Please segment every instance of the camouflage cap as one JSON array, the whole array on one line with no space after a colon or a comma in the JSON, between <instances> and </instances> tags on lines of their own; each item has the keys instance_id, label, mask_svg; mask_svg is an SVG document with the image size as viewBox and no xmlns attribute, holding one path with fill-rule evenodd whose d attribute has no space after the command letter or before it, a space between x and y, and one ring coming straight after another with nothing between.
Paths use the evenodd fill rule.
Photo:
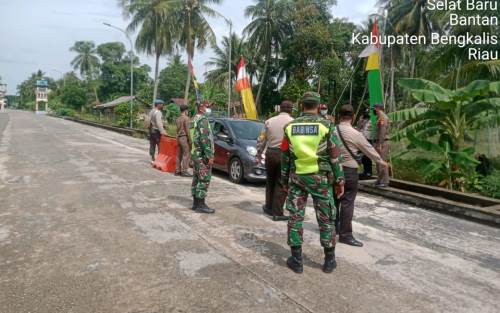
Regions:
<instances>
[{"instance_id":1,"label":"camouflage cap","mask_svg":"<svg viewBox=\"0 0 500 313\"><path fill-rule=\"evenodd\" d=\"M314 102L317 104L319 104L321 99L320 95L318 93L314 92L307 92L302 96L301 101L304 102Z\"/></svg>"}]
</instances>

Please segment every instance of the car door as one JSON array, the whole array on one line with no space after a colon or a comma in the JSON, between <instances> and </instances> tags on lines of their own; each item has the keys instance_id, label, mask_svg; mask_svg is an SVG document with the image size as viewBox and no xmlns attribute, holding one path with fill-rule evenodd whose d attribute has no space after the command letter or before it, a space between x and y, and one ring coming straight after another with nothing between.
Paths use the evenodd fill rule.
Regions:
<instances>
[{"instance_id":1,"label":"car door","mask_svg":"<svg viewBox=\"0 0 500 313\"><path fill-rule=\"evenodd\" d=\"M229 161L230 153L229 148L230 150L230 144L226 141L220 139L218 135L221 133L229 135L229 131L226 125L221 121L215 121L213 129L214 137L215 154L214 163L214 167L221 170L227 171L227 166Z\"/></svg>"}]
</instances>

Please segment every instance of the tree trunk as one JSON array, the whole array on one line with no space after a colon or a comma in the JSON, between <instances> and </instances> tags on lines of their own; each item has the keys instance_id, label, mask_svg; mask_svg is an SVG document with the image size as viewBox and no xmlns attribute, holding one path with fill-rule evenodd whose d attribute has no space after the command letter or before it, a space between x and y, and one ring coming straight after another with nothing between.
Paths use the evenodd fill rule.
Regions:
<instances>
[{"instance_id":1,"label":"tree trunk","mask_svg":"<svg viewBox=\"0 0 500 313\"><path fill-rule=\"evenodd\" d=\"M270 47L266 57L265 65L262 77L260 82L256 100L257 110L260 115L262 112L261 102L262 92L263 87L266 77L267 72L268 70L269 60L271 56L271 50Z\"/></svg>"},{"instance_id":2,"label":"tree trunk","mask_svg":"<svg viewBox=\"0 0 500 313\"><path fill-rule=\"evenodd\" d=\"M157 98L158 93L159 77L158 79L159 73L159 67L160 53L157 52L156 55L155 71L154 82L153 101L153 105L154 107L154 102ZM169 99L164 99L167 101L169 101Z\"/></svg>"},{"instance_id":3,"label":"tree trunk","mask_svg":"<svg viewBox=\"0 0 500 313\"><path fill-rule=\"evenodd\" d=\"M353 91L353 80L351 80L350 86L350 90L349 105L353 106L352 105Z\"/></svg>"},{"instance_id":4,"label":"tree trunk","mask_svg":"<svg viewBox=\"0 0 500 313\"><path fill-rule=\"evenodd\" d=\"M97 90L96 86L94 84L93 89L96 100L96 105L99 105L100 103L100 101L98 97Z\"/></svg>"},{"instance_id":5,"label":"tree trunk","mask_svg":"<svg viewBox=\"0 0 500 313\"><path fill-rule=\"evenodd\" d=\"M184 97L185 104L188 104L188 100L190 85L191 78L191 74L189 70L188 71L187 79L186 83Z\"/></svg>"},{"instance_id":6,"label":"tree trunk","mask_svg":"<svg viewBox=\"0 0 500 313\"><path fill-rule=\"evenodd\" d=\"M390 63L391 61L390 76L390 90L389 107L389 111L391 112L395 111L395 92L394 88L395 72L395 62L394 57L393 48L391 48Z\"/></svg>"}]
</instances>

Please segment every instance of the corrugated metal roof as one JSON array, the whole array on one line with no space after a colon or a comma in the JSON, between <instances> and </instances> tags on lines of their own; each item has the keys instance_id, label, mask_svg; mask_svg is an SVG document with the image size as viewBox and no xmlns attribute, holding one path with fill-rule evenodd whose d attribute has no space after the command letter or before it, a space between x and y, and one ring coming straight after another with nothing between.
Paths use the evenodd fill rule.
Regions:
<instances>
[{"instance_id":1,"label":"corrugated metal roof","mask_svg":"<svg viewBox=\"0 0 500 313\"><path fill-rule=\"evenodd\" d=\"M135 96L122 96L124 97L120 97L110 102L105 103L100 105L95 106L96 109L101 109L115 107L123 103L130 102L130 101L135 99Z\"/></svg>"}]
</instances>

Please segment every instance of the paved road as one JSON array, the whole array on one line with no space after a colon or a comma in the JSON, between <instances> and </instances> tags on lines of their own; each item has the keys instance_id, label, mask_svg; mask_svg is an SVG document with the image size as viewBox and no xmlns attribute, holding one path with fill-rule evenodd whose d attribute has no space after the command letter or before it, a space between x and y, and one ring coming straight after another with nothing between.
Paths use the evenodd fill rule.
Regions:
<instances>
[{"instance_id":1,"label":"paved road","mask_svg":"<svg viewBox=\"0 0 500 313\"><path fill-rule=\"evenodd\" d=\"M189 180L158 172L148 166L147 144L142 140L58 119L21 112L0 113L0 312L146 313L179 312L497 312L500 305L500 230L379 198L360 194L354 228L366 247L360 249L342 245L337 248L339 266L333 274L325 275L320 270L322 255L316 223L310 208L305 225L305 273L296 276L286 268L285 260L289 253L286 244L286 223L273 223L261 214L263 191L261 186L237 186L221 178L215 178L208 202L219 211L214 216L201 215L190 212Z\"/></svg>"}]
</instances>

